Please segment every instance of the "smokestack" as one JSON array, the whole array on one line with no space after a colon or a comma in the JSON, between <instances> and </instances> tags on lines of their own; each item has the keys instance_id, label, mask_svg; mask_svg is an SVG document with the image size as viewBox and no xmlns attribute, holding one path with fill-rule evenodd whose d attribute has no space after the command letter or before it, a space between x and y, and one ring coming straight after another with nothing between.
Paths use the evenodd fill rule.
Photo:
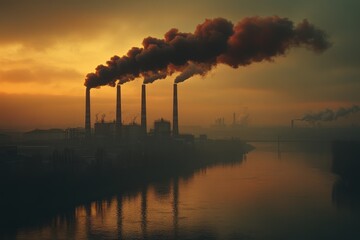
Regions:
<instances>
[{"instance_id":1,"label":"smokestack","mask_svg":"<svg viewBox=\"0 0 360 240\"><path fill-rule=\"evenodd\" d=\"M91 130L90 113L90 88L86 88L86 100L85 119L85 136L86 138L90 138L91 136Z\"/></svg>"},{"instance_id":2,"label":"smokestack","mask_svg":"<svg viewBox=\"0 0 360 240\"><path fill-rule=\"evenodd\" d=\"M141 102L141 126L145 134L146 134L147 130L146 117L146 85L144 84L142 84Z\"/></svg>"},{"instance_id":3,"label":"smokestack","mask_svg":"<svg viewBox=\"0 0 360 240\"><path fill-rule=\"evenodd\" d=\"M291 127L293 130L294 126L294 120L291 120Z\"/></svg>"},{"instance_id":4,"label":"smokestack","mask_svg":"<svg viewBox=\"0 0 360 240\"><path fill-rule=\"evenodd\" d=\"M177 84L174 84L173 93L173 136L177 136L179 134L178 123L178 107L177 90Z\"/></svg>"},{"instance_id":5,"label":"smokestack","mask_svg":"<svg viewBox=\"0 0 360 240\"><path fill-rule=\"evenodd\" d=\"M119 136L121 133L122 118L121 113L121 88L120 84L117 84L117 88L116 103L116 123L117 135Z\"/></svg>"}]
</instances>

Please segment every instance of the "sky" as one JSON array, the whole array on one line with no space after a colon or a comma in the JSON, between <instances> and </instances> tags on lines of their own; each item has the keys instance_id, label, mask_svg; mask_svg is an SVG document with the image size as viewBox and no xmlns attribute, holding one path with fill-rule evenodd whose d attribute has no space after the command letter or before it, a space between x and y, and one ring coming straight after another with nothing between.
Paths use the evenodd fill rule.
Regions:
<instances>
[{"instance_id":1,"label":"sky","mask_svg":"<svg viewBox=\"0 0 360 240\"><path fill-rule=\"evenodd\" d=\"M114 55L123 56L133 47L142 47L143 39L150 36L160 38L173 27L182 32L192 32L207 19L221 17L235 23L246 17L257 16L263 17L275 15L288 18L296 24L305 19L327 33L332 46L320 55L305 48L290 48L284 56L234 69L228 66L219 64L205 76L195 76L178 85L180 125L209 126L219 117L224 117L226 123L231 124L233 111L239 116L249 114L249 124L254 126L267 125L288 125L291 119L302 117L305 113L319 111L326 108L335 109L360 104L360 33L358 29L360 2L356 0L273 0L242 0L154 1L78 0L8 0L0 0L0 130L30 130L36 128L60 128L84 126L85 80L87 74L93 72L99 64L104 64ZM176 74L147 85L147 101L148 125L158 118L172 119L172 87ZM143 79L139 78L122 85L123 122L140 121L140 92ZM115 88L108 86L91 89L91 99L92 123L96 114L105 114L108 121L115 119Z\"/></svg>"}]
</instances>

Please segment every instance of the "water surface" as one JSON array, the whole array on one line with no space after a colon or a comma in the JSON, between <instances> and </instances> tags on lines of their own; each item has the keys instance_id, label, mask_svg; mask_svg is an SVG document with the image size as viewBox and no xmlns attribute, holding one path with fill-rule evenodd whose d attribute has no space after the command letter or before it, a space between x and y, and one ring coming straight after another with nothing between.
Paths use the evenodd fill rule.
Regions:
<instances>
[{"instance_id":1,"label":"water surface","mask_svg":"<svg viewBox=\"0 0 360 240\"><path fill-rule=\"evenodd\" d=\"M345 200L347 196L337 195L341 190L341 185L337 184L338 177L331 172L331 152L328 144L315 144L281 143L280 147L275 143L255 143L256 149L248 154L245 161L236 164L215 166L196 173L191 177L175 176L171 179L144 185L141 189L131 193L124 193L84 204L63 212L46 223L22 228L8 238L20 239L360 239L360 213L357 202Z\"/></svg>"}]
</instances>

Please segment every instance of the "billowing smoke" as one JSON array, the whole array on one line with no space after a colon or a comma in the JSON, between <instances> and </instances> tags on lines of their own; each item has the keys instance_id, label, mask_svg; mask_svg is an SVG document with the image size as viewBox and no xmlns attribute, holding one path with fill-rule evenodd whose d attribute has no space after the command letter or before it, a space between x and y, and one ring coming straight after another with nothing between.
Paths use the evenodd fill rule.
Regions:
<instances>
[{"instance_id":1,"label":"billowing smoke","mask_svg":"<svg viewBox=\"0 0 360 240\"><path fill-rule=\"evenodd\" d=\"M129 50L127 54L121 57L115 55L104 65L99 65L93 73L86 75L85 86L91 88L106 85L115 86L116 81L122 84L142 76L146 84L173 74L175 72L181 72L176 81L181 82L196 74L204 75L218 64L225 64L235 68L248 65L254 62L271 61L277 56L284 55L289 48L303 46L315 52L322 52L328 48L330 44L325 33L305 20L294 26L294 23L286 18L281 18L277 16L271 17L249 17L242 20L235 25L223 18L208 19L198 25L193 33L183 33L174 28L169 30L162 39L148 37L143 40L142 48L135 47Z\"/></svg>"},{"instance_id":2,"label":"billowing smoke","mask_svg":"<svg viewBox=\"0 0 360 240\"><path fill-rule=\"evenodd\" d=\"M315 113L309 113L304 115L300 120L311 122L326 121L332 121L337 120L337 119L342 117L346 117L352 114L354 114L360 112L360 108L358 105L354 105L354 106L347 108L340 107L337 111L334 111L330 109L326 109L322 111Z\"/></svg>"},{"instance_id":3,"label":"billowing smoke","mask_svg":"<svg viewBox=\"0 0 360 240\"><path fill-rule=\"evenodd\" d=\"M184 81L189 78L195 75L200 75L204 76L211 68L211 66L210 64L200 63L196 64L192 62L188 64L184 69L175 79L175 83L179 83Z\"/></svg>"},{"instance_id":4,"label":"billowing smoke","mask_svg":"<svg viewBox=\"0 0 360 240\"><path fill-rule=\"evenodd\" d=\"M142 74L144 78L144 84L151 83L155 81L155 80L162 79L166 78L168 74L166 70L161 70L163 71L153 71L147 72Z\"/></svg>"}]
</instances>

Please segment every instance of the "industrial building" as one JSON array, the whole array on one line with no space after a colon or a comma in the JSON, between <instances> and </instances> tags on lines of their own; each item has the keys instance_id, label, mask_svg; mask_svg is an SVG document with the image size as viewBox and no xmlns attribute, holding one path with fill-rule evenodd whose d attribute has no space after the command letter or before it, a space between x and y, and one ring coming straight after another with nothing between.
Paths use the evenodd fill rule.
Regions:
<instances>
[{"instance_id":1,"label":"industrial building","mask_svg":"<svg viewBox=\"0 0 360 240\"><path fill-rule=\"evenodd\" d=\"M175 139L180 140L183 138L187 141L195 137L188 135L190 134L184 135L179 134L178 117L178 107L177 84L173 84L173 114L172 129L170 121L161 118L161 119L154 121L154 128L148 132L147 123L146 93L146 85L142 83L141 90L141 120L140 125L135 123L125 124L122 123L121 102L121 85L117 83L116 92L116 119L112 122L106 122L102 119L94 124L94 132L91 128L90 113L90 89L86 88L85 113L85 136L88 140L92 139L97 141L99 140L104 141L111 140L131 142L135 142L143 140L147 138L156 138L156 140L168 140Z\"/></svg>"},{"instance_id":2,"label":"industrial building","mask_svg":"<svg viewBox=\"0 0 360 240\"><path fill-rule=\"evenodd\" d=\"M154 123L154 127L153 134L156 138L160 138L164 139L172 137L171 136L171 126L170 122L165 120L162 117L160 120L156 120Z\"/></svg>"}]
</instances>

